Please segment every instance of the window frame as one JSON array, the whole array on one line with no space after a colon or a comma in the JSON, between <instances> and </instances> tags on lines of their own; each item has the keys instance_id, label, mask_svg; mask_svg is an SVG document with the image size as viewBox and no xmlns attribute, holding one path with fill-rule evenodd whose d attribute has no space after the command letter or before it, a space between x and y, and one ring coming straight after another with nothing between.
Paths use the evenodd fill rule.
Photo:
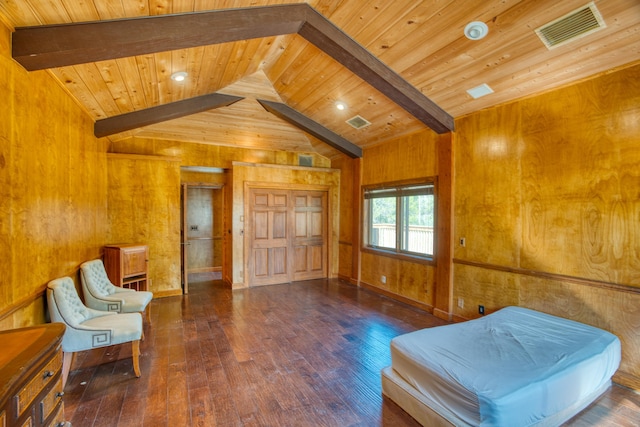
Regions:
<instances>
[{"instance_id":1,"label":"window frame","mask_svg":"<svg viewBox=\"0 0 640 427\"><path fill-rule=\"evenodd\" d=\"M437 214L438 192L437 177L426 177L416 180L397 181L372 185L362 186L361 203L362 229L361 250L364 252L425 264L435 265L437 246ZM401 249L402 243L402 236L403 226L401 218L402 214L401 208L402 200L402 196L412 195L411 187L417 187L420 186L432 186L434 202L433 239L433 254L426 255ZM369 199L376 198L367 195L376 192L379 194L387 193L396 197L396 241L395 248L390 248L377 246L369 244L370 228L371 230L370 222L371 208L368 202Z\"/></svg>"}]
</instances>

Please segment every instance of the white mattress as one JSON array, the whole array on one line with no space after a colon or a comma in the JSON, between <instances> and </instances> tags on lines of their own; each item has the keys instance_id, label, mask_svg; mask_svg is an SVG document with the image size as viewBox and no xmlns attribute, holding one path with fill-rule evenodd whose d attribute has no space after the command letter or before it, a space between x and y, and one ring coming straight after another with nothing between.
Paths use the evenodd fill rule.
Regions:
<instances>
[{"instance_id":1,"label":"white mattress","mask_svg":"<svg viewBox=\"0 0 640 427\"><path fill-rule=\"evenodd\" d=\"M428 401L434 402L466 424L482 426L527 426L534 425L588 398L593 399L595 390L602 390L620 365L620 340L609 332L573 321L518 307L508 307L487 316L467 322L421 330L394 338L391 343L392 370Z\"/></svg>"}]
</instances>

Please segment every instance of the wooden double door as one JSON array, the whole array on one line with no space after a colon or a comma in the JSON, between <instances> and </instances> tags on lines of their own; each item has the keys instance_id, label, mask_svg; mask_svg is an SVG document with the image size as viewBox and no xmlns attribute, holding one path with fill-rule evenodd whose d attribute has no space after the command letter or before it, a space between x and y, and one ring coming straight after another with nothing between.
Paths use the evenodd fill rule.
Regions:
<instances>
[{"instance_id":1,"label":"wooden double door","mask_svg":"<svg viewBox=\"0 0 640 427\"><path fill-rule=\"evenodd\" d=\"M248 234L246 243L249 247L248 256L248 272L249 286L274 284L327 277L328 249L327 217L327 192L295 190L251 188L249 192L249 198L246 227Z\"/></svg>"}]
</instances>

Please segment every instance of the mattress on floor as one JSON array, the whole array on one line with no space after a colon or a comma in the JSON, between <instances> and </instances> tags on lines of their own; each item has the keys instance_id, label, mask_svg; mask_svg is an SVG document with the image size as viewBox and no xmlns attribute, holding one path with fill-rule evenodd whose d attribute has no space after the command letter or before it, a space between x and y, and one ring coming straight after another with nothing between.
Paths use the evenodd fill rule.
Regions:
<instances>
[{"instance_id":1,"label":"mattress on floor","mask_svg":"<svg viewBox=\"0 0 640 427\"><path fill-rule=\"evenodd\" d=\"M584 399L608 382L619 366L621 351L619 338L609 332L573 321L518 307L507 307L492 314L472 321L421 330L396 337L391 342L392 369L419 393L452 413L464 423L482 426L526 426L533 425Z\"/></svg>"}]
</instances>

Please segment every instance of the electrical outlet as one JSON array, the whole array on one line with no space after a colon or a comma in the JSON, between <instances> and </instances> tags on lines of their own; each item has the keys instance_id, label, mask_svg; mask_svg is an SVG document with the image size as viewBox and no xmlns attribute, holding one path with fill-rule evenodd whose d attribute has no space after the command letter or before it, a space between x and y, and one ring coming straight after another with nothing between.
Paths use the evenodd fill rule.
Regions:
<instances>
[{"instance_id":1,"label":"electrical outlet","mask_svg":"<svg viewBox=\"0 0 640 427\"><path fill-rule=\"evenodd\" d=\"M380 279L381 281L381 283L386 284L387 279L385 275L382 275Z\"/></svg>"},{"instance_id":2,"label":"electrical outlet","mask_svg":"<svg viewBox=\"0 0 640 427\"><path fill-rule=\"evenodd\" d=\"M478 307L478 311L480 315L484 315L485 313L485 307L483 305L479 305Z\"/></svg>"},{"instance_id":3,"label":"electrical outlet","mask_svg":"<svg viewBox=\"0 0 640 427\"><path fill-rule=\"evenodd\" d=\"M459 241L461 247L465 247L466 245L466 239L465 237L461 237Z\"/></svg>"},{"instance_id":4,"label":"electrical outlet","mask_svg":"<svg viewBox=\"0 0 640 427\"><path fill-rule=\"evenodd\" d=\"M464 308L464 299L462 298L458 298L457 304L459 308Z\"/></svg>"}]
</instances>

